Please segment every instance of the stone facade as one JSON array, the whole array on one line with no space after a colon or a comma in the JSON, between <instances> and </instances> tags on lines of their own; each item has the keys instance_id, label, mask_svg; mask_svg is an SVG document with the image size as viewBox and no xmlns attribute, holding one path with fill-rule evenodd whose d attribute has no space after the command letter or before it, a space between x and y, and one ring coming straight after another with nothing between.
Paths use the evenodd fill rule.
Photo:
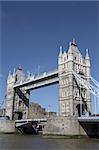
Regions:
<instances>
[{"instance_id":1,"label":"stone facade","mask_svg":"<svg viewBox=\"0 0 99 150\"><path fill-rule=\"evenodd\" d=\"M28 115L29 119L41 118L45 118L46 116L46 112L45 108L42 108L41 105L40 105L36 103L31 102L29 106L29 117Z\"/></svg>"},{"instance_id":2,"label":"stone facade","mask_svg":"<svg viewBox=\"0 0 99 150\"><path fill-rule=\"evenodd\" d=\"M56 117L52 117L48 119L47 123L44 128L43 133L45 135L77 135L81 134L79 132L79 125L78 118L76 117L57 116Z\"/></svg>"},{"instance_id":3,"label":"stone facade","mask_svg":"<svg viewBox=\"0 0 99 150\"><path fill-rule=\"evenodd\" d=\"M0 133L15 133L16 129L15 128L15 122L12 120L0 120Z\"/></svg>"},{"instance_id":4,"label":"stone facade","mask_svg":"<svg viewBox=\"0 0 99 150\"><path fill-rule=\"evenodd\" d=\"M29 105L29 114L28 118L31 119L40 118L38 119L43 118L55 117L56 116L56 112L47 112L45 108L44 108L40 105L38 103L34 103L32 101Z\"/></svg>"},{"instance_id":5,"label":"stone facade","mask_svg":"<svg viewBox=\"0 0 99 150\"><path fill-rule=\"evenodd\" d=\"M46 117L48 118L52 117L56 117L57 115L57 113L55 112L46 112Z\"/></svg>"},{"instance_id":6,"label":"stone facade","mask_svg":"<svg viewBox=\"0 0 99 150\"><path fill-rule=\"evenodd\" d=\"M0 108L0 116L5 116L5 113L6 109L1 107Z\"/></svg>"},{"instance_id":7,"label":"stone facade","mask_svg":"<svg viewBox=\"0 0 99 150\"><path fill-rule=\"evenodd\" d=\"M82 103L83 100L86 103L87 107L87 111L91 110L90 109L90 93L85 89L81 87L80 89L80 86L75 79L73 75L72 70L73 70L78 74L85 77L85 79L89 81L90 73L90 60L88 52L88 49L86 49L86 55L84 59L81 53L76 44L75 39L73 39L73 40L69 45L69 49L63 53L62 50L62 46L60 47L60 51L58 59L58 63L59 81L59 103L60 111L59 109L60 116L78 116L78 113L77 106Z\"/></svg>"}]
</instances>

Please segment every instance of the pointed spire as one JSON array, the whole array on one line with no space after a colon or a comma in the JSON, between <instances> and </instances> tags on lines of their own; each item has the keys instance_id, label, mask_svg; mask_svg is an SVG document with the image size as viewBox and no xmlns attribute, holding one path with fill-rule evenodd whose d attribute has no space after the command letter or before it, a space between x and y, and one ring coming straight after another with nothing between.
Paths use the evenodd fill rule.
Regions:
<instances>
[{"instance_id":1,"label":"pointed spire","mask_svg":"<svg viewBox=\"0 0 99 150\"><path fill-rule=\"evenodd\" d=\"M72 43L74 43L75 45L76 42L74 37Z\"/></svg>"},{"instance_id":2,"label":"pointed spire","mask_svg":"<svg viewBox=\"0 0 99 150\"><path fill-rule=\"evenodd\" d=\"M22 70L22 66L19 64L18 70Z\"/></svg>"},{"instance_id":3,"label":"pointed spire","mask_svg":"<svg viewBox=\"0 0 99 150\"><path fill-rule=\"evenodd\" d=\"M72 47L71 49L72 42L70 40L69 45L68 53L72 53Z\"/></svg>"},{"instance_id":4,"label":"pointed spire","mask_svg":"<svg viewBox=\"0 0 99 150\"><path fill-rule=\"evenodd\" d=\"M30 71L28 71L27 74L28 77L32 76L31 75Z\"/></svg>"},{"instance_id":5,"label":"pointed spire","mask_svg":"<svg viewBox=\"0 0 99 150\"><path fill-rule=\"evenodd\" d=\"M62 56L62 46L60 46L60 49L59 56Z\"/></svg>"},{"instance_id":6,"label":"pointed spire","mask_svg":"<svg viewBox=\"0 0 99 150\"><path fill-rule=\"evenodd\" d=\"M15 67L13 70L13 77L15 74Z\"/></svg>"},{"instance_id":7,"label":"pointed spire","mask_svg":"<svg viewBox=\"0 0 99 150\"><path fill-rule=\"evenodd\" d=\"M69 43L69 48L71 48L71 40Z\"/></svg>"},{"instance_id":8,"label":"pointed spire","mask_svg":"<svg viewBox=\"0 0 99 150\"><path fill-rule=\"evenodd\" d=\"M75 38L73 38L71 45L77 46Z\"/></svg>"},{"instance_id":9,"label":"pointed spire","mask_svg":"<svg viewBox=\"0 0 99 150\"><path fill-rule=\"evenodd\" d=\"M88 49L86 49L86 54L85 59L90 59Z\"/></svg>"},{"instance_id":10,"label":"pointed spire","mask_svg":"<svg viewBox=\"0 0 99 150\"><path fill-rule=\"evenodd\" d=\"M66 52L65 50L63 54L66 55L67 55Z\"/></svg>"},{"instance_id":11,"label":"pointed spire","mask_svg":"<svg viewBox=\"0 0 99 150\"><path fill-rule=\"evenodd\" d=\"M8 77L9 79L12 75L11 74L11 70L9 70L9 73Z\"/></svg>"}]
</instances>

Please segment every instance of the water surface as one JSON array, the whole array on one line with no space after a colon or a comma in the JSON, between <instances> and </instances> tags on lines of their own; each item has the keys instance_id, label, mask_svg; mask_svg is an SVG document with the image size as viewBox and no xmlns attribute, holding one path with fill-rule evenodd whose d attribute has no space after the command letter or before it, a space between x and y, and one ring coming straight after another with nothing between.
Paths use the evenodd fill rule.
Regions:
<instances>
[{"instance_id":1,"label":"water surface","mask_svg":"<svg viewBox=\"0 0 99 150\"><path fill-rule=\"evenodd\" d=\"M22 135L16 134L18 135L10 134L0 134L0 150L99 150L99 139L81 138L83 139L69 139L61 138L63 139L59 138L47 138L40 136L34 135L36 136L32 135Z\"/></svg>"}]
</instances>

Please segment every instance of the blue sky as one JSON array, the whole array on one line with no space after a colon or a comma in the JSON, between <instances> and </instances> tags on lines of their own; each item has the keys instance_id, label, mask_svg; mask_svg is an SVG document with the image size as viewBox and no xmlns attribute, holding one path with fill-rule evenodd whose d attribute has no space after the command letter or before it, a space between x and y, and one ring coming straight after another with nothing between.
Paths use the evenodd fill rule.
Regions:
<instances>
[{"instance_id":1,"label":"blue sky","mask_svg":"<svg viewBox=\"0 0 99 150\"><path fill-rule=\"evenodd\" d=\"M9 70L13 70L13 68L17 68L21 63L25 74L28 70L37 75L38 66L40 66L40 73L45 71L49 71L57 68L57 61L59 50L59 46L62 45L64 50L67 50L69 41L71 41L73 37L75 37L79 48L84 57L85 55L85 49L89 47L89 51L91 59L91 66L92 64L91 72L94 78L99 81L99 41L98 43L99 35L99 2L57 2L32 2L34 1L28 2L10 2L0 2L1 7L0 8L1 13L0 20L1 34L0 39L1 43L1 47L0 51L1 57L0 62L1 60L0 73L3 75L0 79L0 89L1 91L0 96L0 100L2 101L6 92L6 81L8 74ZM48 109L49 105L51 106L50 110L54 111L58 110L58 85L53 85L55 86L47 87L42 89L36 90L31 92L31 100L35 102L39 102L40 104Z\"/></svg>"}]
</instances>

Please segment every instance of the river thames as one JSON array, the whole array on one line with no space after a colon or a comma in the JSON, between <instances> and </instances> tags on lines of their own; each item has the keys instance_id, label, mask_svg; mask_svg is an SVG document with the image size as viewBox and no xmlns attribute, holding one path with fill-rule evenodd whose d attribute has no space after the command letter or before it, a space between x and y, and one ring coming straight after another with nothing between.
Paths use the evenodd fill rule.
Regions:
<instances>
[{"instance_id":1,"label":"river thames","mask_svg":"<svg viewBox=\"0 0 99 150\"><path fill-rule=\"evenodd\" d=\"M0 134L0 150L99 150L99 139L84 138L78 139L73 139L57 138L46 138L41 136L35 135L28 135L12 134Z\"/></svg>"}]
</instances>

